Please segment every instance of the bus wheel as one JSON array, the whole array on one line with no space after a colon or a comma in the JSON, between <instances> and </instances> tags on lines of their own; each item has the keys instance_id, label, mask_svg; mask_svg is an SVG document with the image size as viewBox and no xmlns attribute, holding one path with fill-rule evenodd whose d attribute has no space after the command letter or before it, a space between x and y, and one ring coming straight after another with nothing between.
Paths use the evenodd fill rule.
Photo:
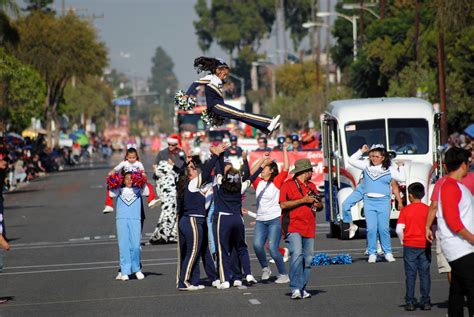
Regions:
<instances>
[{"instance_id":1,"label":"bus wheel","mask_svg":"<svg viewBox=\"0 0 474 317\"><path fill-rule=\"evenodd\" d=\"M342 240L348 240L349 238L349 230L350 224L340 221L339 226L340 233L339 238Z\"/></svg>"},{"instance_id":2,"label":"bus wheel","mask_svg":"<svg viewBox=\"0 0 474 317\"><path fill-rule=\"evenodd\" d=\"M330 223L330 231L329 238L339 238L340 236L340 227L338 223L334 223L332 220Z\"/></svg>"}]
</instances>

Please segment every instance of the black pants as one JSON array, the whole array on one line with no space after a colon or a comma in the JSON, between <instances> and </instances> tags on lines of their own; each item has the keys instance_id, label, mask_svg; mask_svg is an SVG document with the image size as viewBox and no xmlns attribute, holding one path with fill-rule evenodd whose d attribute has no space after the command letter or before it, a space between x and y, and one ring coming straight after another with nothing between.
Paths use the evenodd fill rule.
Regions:
<instances>
[{"instance_id":1,"label":"black pants","mask_svg":"<svg viewBox=\"0 0 474 317\"><path fill-rule=\"evenodd\" d=\"M451 267L451 272L452 276L449 294L448 316L453 317L464 316L463 312L464 310L464 298L466 295L469 316L474 316L474 253L471 253L449 263Z\"/></svg>"}]
</instances>

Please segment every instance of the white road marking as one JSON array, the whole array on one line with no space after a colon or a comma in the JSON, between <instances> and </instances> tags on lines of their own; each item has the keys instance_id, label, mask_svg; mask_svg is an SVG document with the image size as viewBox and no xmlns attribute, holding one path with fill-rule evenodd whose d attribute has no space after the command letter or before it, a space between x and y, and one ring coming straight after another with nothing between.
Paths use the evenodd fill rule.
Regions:
<instances>
[{"instance_id":1,"label":"white road marking","mask_svg":"<svg viewBox=\"0 0 474 317\"><path fill-rule=\"evenodd\" d=\"M258 305L262 303L258 300L256 299L249 299L249 302L254 305Z\"/></svg>"}]
</instances>

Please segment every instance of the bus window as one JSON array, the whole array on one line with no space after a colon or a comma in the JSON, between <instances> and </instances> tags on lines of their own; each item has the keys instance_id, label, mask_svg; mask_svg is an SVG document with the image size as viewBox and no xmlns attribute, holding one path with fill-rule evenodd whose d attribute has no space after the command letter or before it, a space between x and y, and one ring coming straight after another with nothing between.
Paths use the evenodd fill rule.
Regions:
<instances>
[{"instance_id":1,"label":"bus window","mask_svg":"<svg viewBox=\"0 0 474 317\"><path fill-rule=\"evenodd\" d=\"M428 133L429 135L428 122L424 119L388 119L388 130L389 135L390 149L399 154L426 154L428 151Z\"/></svg>"},{"instance_id":2,"label":"bus window","mask_svg":"<svg viewBox=\"0 0 474 317\"><path fill-rule=\"evenodd\" d=\"M382 144L386 146L385 142L386 138L385 128L385 124L383 119L377 119L379 120L358 121L354 122L350 122L345 125L345 131L347 143L347 149L348 155L352 155L354 153L366 143L369 147L373 144Z\"/></svg>"}]
</instances>

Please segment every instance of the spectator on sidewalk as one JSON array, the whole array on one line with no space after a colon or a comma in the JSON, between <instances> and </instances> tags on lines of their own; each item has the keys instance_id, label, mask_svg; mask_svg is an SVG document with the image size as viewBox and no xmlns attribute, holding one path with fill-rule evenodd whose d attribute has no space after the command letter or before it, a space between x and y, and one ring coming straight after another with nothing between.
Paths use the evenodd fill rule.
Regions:
<instances>
[{"instance_id":1,"label":"spectator on sidewalk","mask_svg":"<svg viewBox=\"0 0 474 317\"><path fill-rule=\"evenodd\" d=\"M272 150L270 149L272 148L268 147L268 142L267 138L263 137L259 137L258 140L258 148L254 151L260 151L267 152Z\"/></svg>"}]
</instances>

